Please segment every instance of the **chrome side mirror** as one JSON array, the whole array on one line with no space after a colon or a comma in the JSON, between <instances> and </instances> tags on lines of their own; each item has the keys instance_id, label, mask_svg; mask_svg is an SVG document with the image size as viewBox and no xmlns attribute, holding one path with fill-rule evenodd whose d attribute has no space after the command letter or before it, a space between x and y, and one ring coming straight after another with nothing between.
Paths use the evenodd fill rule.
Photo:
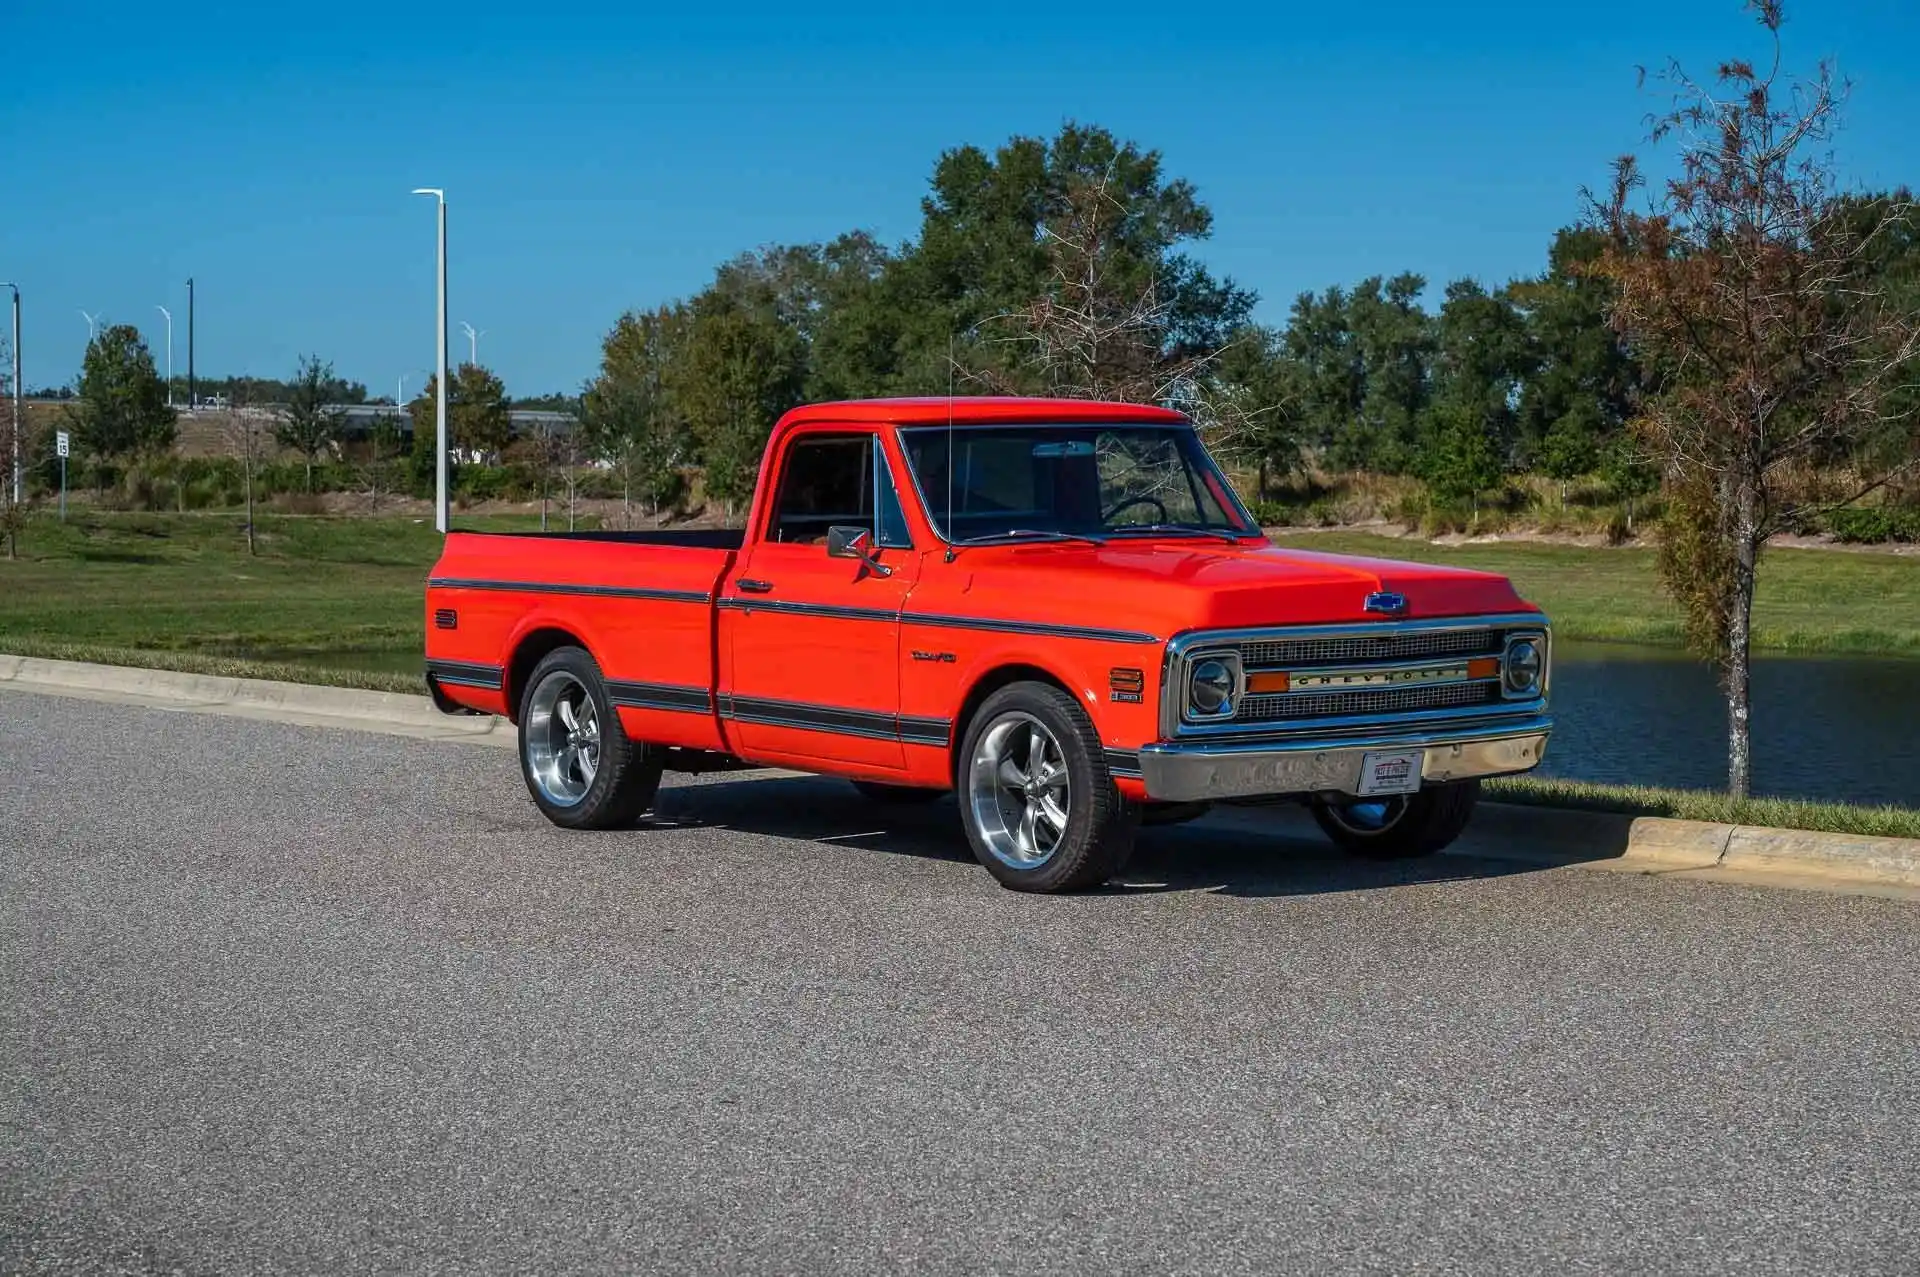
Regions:
<instances>
[{"instance_id":1,"label":"chrome side mirror","mask_svg":"<svg viewBox=\"0 0 1920 1277\"><path fill-rule=\"evenodd\" d=\"M859 526L835 525L828 529L827 550L828 557L855 559L861 561L876 574L884 577L892 575L892 568L880 563L876 558L871 528Z\"/></svg>"}]
</instances>

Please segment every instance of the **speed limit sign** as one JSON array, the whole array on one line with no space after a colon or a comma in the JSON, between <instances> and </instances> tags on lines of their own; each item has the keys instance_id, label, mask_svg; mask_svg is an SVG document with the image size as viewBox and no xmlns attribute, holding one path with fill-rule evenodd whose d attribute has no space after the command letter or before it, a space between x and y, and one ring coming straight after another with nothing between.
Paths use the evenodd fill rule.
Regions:
<instances>
[{"instance_id":1,"label":"speed limit sign","mask_svg":"<svg viewBox=\"0 0 1920 1277\"><path fill-rule=\"evenodd\" d=\"M56 431L57 457L66 458L70 455L69 433L65 431Z\"/></svg>"}]
</instances>

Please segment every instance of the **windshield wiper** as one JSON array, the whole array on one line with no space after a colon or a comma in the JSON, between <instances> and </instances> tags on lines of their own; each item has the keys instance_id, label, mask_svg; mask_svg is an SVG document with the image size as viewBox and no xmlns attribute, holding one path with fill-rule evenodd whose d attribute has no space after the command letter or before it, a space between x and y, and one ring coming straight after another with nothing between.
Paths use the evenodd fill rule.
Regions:
<instances>
[{"instance_id":1,"label":"windshield wiper","mask_svg":"<svg viewBox=\"0 0 1920 1277\"><path fill-rule=\"evenodd\" d=\"M1106 537L1097 535L1053 530L1015 528L1004 532L963 539L952 543L957 546L986 545L1021 540L1068 541L1084 542L1095 545L1106 545Z\"/></svg>"},{"instance_id":2,"label":"windshield wiper","mask_svg":"<svg viewBox=\"0 0 1920 1277\"><path fill-rule=\"evenodd\" d=\"M1148 525L1132 525L1110 530L1110 534L1122 536L1138 533L1145 533L1157 535L1180 535L1213 538L1236 544L1250 534L1236 534L1225 530L1176 524L1152 524Z\"/></svg>"}]
</instances>

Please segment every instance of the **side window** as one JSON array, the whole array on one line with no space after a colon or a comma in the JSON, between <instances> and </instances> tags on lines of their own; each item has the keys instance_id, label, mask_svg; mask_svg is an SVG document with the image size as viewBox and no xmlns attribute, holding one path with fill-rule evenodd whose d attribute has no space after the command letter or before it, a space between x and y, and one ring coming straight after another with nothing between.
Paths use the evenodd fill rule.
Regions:
<instances>
[{"instance_id":1,"label":"side window","mask_svg":"<svg viewBox=\"0 0 1920 1277\"><path fill-rule=\"evenodd\" d=\"M835 524L872 526L871 435L817 436L802 438L788 449L768 536L770 541L792 544L825 544L829 528Z\"/></svg>"},{"instance_id":2,"label":"side window","mask_svg":"<svg viewBox=\"0 0 1920 1277\"><path fill-rule=\"evenodd\" d=\"M873 436L872 446L875 499L874 507L877 511L876 543L879 547L910 549L913 543L901 504L891 467L878 436Z\"/></svg>"}]
</instances>

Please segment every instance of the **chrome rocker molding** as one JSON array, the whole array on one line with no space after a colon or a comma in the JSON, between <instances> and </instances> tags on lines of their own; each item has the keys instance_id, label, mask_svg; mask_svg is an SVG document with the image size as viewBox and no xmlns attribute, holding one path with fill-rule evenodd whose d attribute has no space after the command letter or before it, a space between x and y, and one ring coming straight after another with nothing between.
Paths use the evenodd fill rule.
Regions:
<instances>
[{"instance_id":1,"label":"chrome rocker molding","mask_svg":"<svg viewBox=\"0 0 1920 1277\"><path fill-rule=\"evenodd\" d=\"M1396 733L1237 741L1204 740L1150 744L1139 750L1139 769L1150 800L1177 802L1322 792L1357 793L1363 757L1373 751L1423 748L1422 781L1435 783L1527 771L1541 762L1553 722L1545 713L1519 718L1448 725L1436 730L1410 729Z\"/></svg>"}]
</instances>

